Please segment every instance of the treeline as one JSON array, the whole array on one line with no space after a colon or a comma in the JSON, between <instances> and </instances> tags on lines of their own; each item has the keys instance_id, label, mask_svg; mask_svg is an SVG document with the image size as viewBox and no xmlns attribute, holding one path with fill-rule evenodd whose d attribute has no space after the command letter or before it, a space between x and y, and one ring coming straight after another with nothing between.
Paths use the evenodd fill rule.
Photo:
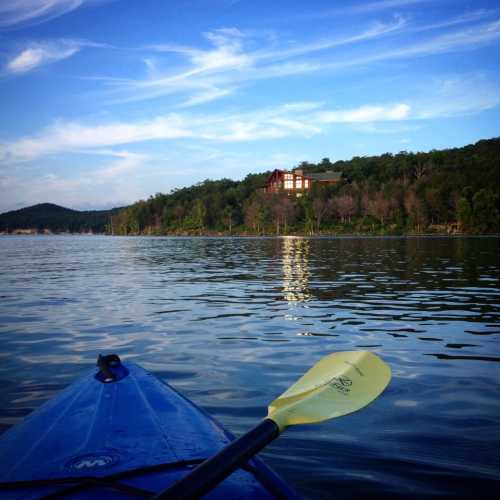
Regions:
<instances>
[{"instance_id":1,"label":"treeline","mask_svg":"<svg viewBox=\"0 0 500 500\"><path fill-rule=\"evenodd\" d=\"M38 233L48 232L53 233L108 233L111 229L110 223L112 214L120 212L122 209L117 209L101 211L79 211L70 209L53 204L47 203L43 203L18 210L0 214L0 232L5 233L13 233L21 231L26 231Z\"/></svg>"},{"instance_id":2,"label":"treeline","mask_svg":"<svg viewBox=\"0 0 500 500\"><path fill-rule=\"evenodd\" d=\"M175 190L168 194L158 194L128 207L112 218L113 234L285 234L360 233L395 234L427 231L481 233L500 232L499 202L500 170L500 137L460 148L424 153L403 152L371 157L355 157L348 161L331 162L326 158L317 164L304 162L299 165L305 172L342 171L342 182L331 186L315 186L301 197L288 196L285 192L270 195L261 191L270 172L257 175L253 174L238 182L227 179L216 181L207 180L192 187Z\"/></svg>"}]
</instances>

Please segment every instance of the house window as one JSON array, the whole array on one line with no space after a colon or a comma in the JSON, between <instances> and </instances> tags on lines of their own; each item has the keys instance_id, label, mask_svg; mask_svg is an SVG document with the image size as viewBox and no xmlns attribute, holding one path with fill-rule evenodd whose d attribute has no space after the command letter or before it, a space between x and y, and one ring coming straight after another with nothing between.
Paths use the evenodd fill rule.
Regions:
<instances>
[{"instance_id":1,"label":"house window","mask_svg":"<svg viewBox=\"0 0 500 500\"><path fill-rule=\"evenodd\" d=\"M310 180L306 179L304 181L304 186L305 188L309 188L309 181Z\"/></svg>"},{"instance_id":2,"label":"house window","mask_svg":"<svg viewBox=\"0 0 500 500\"><path fill-rule=\"evenodd\" d=\"M293 180L285 180L284 183L284 188L287 189L293 189Z\"/></svg>"},{"instance_id":3,"label":"house window","mask_svg":"<svg viewBox=\"0 0 500 500\"><path fill-rule=\"evenodd\" d=\"M302 189L302 179L301 177L297 177L296 180L296 188L298 189Z\"/></svg>"},{"instance_id":4,"label":"house window","mask_svg":"<svg viewBox=\"0 0 500 500\"><path fill-rule=\"evenodd\" d=\"M284 179L287 180L293 180L293 174L286 173L285 175L284 173Z\"/></svg>"}]
</instances>

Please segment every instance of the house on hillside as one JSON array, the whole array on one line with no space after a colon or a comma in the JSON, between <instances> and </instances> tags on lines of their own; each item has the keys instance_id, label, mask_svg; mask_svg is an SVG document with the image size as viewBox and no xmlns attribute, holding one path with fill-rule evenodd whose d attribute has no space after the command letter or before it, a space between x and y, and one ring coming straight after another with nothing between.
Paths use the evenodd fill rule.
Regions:
<instances>
[{"instance_id":1,"label":"house on hillside","mask_svg":"<svg viewBox=\"0 0 500 500\"><path fill-rule=\"evenodd\" d=\"M310 173L304 174L303 169L296 169L291 172L283 170L275 169L267 180L264 190L267 193L273 193L283 191L294 193L299 196L306 190L310 189L315 182L323 185L331 184L335 184L341 181L343 173L330 171L318 173Z\"/></svg>"}]
</instances>

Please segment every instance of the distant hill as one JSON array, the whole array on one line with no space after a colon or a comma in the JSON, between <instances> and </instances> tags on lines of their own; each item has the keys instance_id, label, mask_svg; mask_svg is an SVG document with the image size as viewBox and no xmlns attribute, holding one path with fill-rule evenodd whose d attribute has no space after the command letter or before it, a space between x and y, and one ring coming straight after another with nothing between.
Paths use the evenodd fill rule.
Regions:
<instances>
[{"instance_id":1,"label":"distant hill","mask_svg":"<svg viewBox=\"0 0 500 500\"><path fill-rule=\"evenodd\" d=\"M43 203L20 209L0 214L0 233L21 233L25 232L34 233L42 233L46 232L55 233L106 233L110 224L110 218L113 214L119 212L120 208L110 210L94 211L79 211L66 208L55 204L47 203Z\"/></svg>"}]
</instances>

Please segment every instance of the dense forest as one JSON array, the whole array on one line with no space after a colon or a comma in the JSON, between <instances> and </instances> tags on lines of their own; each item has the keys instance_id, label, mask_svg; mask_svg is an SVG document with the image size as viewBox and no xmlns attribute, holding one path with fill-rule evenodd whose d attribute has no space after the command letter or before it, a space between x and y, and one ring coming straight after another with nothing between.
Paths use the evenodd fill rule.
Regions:
<instances>
[{"instance_id":1,"label":"dense forest","mask_svg":"<svg viewBox=\"0 0 500 500\"><path fill-rule=\"evenodd\" d=\"M160 193L121 209L81 212L46 203L0 215L0 232L48 232L107 233L123 235L151 234L155 235L238 234L258 235L309 234L399 234L433 232L478 234L500 232L500 137L459 148L423 153L403 152L370 157L355 157L348 161L331 162L327 157L318 163L303 162L298 165L306 174L330 171L342 172L341 181L335 185L323 186L316 184L299 198L285 193L266 194L262 189L271 172L248 175L242 182L225 179L216 181L208 180L187 188L176 189L167 194Z\"/></svg>"},{"instance_id":2,"label":"dense forest","mask_svg":"<svg viewBox=\"0 0 500 500\"><path fill-rule=\"evenodd\" d=\"M110 228L109 224L113 213L118 213L121 209L106 210L100 211L76 211L53 204L48 203L44 203L18 210L0 214L0 233L27 232L44 233L42 232L59 233L103 233L108 232Z\"/></svg>"},{"instance_id":3,"label":"dense forest","mask_svg":"<svg viewBox=\"0 0 500 500\"><path fill-rule=\"evenodd\" d=\"M403 152L370 157L355 157L348 161L331 162L327 157L317 164L305 162L298 165L305 173L337 171L342 173L342 180L338 184L327 186L316 185L300 198L285 193L265 194L262 189L270 172L248 175L242 182L225 179L215 181L207 180L191 187L174 190L168 194L159 194L125 208L111 219L113 234L299 234L356 233L393 234L431 232L446 232L485 233L500 232L500 137L464 147L425 153Z\"/></svg>"}]
</instances>

